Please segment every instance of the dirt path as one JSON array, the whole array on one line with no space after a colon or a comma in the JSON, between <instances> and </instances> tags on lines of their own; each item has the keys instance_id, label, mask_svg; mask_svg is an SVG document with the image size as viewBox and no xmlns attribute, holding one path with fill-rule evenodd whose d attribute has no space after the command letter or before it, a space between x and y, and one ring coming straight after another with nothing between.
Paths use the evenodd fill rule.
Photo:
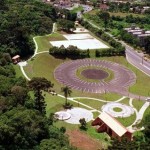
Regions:
<instances>
[{"instance_id":1,"label":"dirt path","mask_svg":"<svg viewBox=\"0 0 150 150\"><path fill-rule=\"evenodd\" d=\"M70 143L74 146L78 148L80 150L101 150L102 148L102 147L101 143L95 140L88 136L87 135L87 134L80 132L82 131L76 130L70 131L70 130L65 133L69 136Z\"/></svg>"}]
</instances>

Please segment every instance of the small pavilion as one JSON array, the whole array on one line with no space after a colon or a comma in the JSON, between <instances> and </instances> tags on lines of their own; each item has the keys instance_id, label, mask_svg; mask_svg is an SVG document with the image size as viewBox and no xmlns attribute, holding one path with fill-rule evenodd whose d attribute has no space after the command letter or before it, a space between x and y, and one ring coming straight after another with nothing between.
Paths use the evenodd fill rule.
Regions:
<instances>
[{"instance_id":1,"label":"small pavilion","mask_svg":"<svg viewBox=\"0 0 150 150\"><path fill-rule=\"evenodd\" d=\"M103 112L92 122L92 126L96 126L97 128L97 132L106 132L110 137L118 139L120 141L123 139L121 138L125 138L130 141L132 140L132 133L128 131L129 130L125 127L113 117L106 113L107 112Z\"/></svg>"},{"instance_id":2,"label":"small pavilion","mask_svg":"<svg viewBox=\"0 0 150 150\"><path fill-rule=\"evenodd\" d=\"M17 55L13 57L12 56L12 60L14 64L18 64L16 63L20 62L20 57L21 56Z\"/></svg>"}]
</instances>

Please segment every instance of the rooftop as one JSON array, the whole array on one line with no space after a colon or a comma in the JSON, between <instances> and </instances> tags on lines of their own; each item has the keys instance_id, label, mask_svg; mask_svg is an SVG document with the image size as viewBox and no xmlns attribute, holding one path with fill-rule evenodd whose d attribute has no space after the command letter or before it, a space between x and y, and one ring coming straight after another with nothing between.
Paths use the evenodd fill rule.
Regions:
<instances>
[{"instance_id":1,"label":"rooftop","mask_svg":"<svg viewBox=\"0 0 150 150\"><path fill-rule=\"evenodd\" d=\"M99 116L99 118L113 130L117 135L121 137L122 136L127 132L129 131L119 122L113 117L106 113L107 112L102 112Z\"/></svg>"}]
</instances>

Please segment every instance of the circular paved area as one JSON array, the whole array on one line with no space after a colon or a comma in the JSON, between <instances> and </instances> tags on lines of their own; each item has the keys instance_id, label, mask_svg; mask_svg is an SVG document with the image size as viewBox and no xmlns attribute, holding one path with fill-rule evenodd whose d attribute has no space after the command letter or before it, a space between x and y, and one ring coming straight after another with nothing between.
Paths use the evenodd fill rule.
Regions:
<instances>
[{"instance_id":1,"label":"circular paved area","mask_svg":"<svg viewBox=\"0 0 150 150\"><path fill-rule=\"evenodd\" d=\"M107 78L109 75L107 72L99 69L86 69L81 72L81 73L85 78L90 79L94 79L101 80Z\"/></svg>"},{"instance_id":2,"label":"circular paved area","mask_svg":"<svg viewBox=\"0 0 150 150\"><path fill-rule=\"evenodd\" d=\"M107 104L102 106L102 111L106 112L112 116L115 117L123 117L121 118L132 116L130 115L134 114L134 109L131 107L127 105L115 102L109 102L111 103L107 103ZM120 108L122 111L117 112L113 110L115 109L113 108Z\"/></svg>"},{"instance_id":3,"label":"circular paved area","mask_svg":"<svg viewBox=\"0 0 150 150\"><path fill-rule=\"evenodd\" d=\"M59 82L73 89L80 90L84 92L99 93L109 92L113 92L122 93L122 91L126 91L128 86L129 86L135 83L135 75L134 73L123 66L109 61L92 59L78 59L80 60L69 61L62 64L58 66L54 72L54 76L58 82ZM114 72L114 77L111 81L107 82L106 82L103 80L102 80L98 82L91 82L85 81L79 78L76 74L77 70L81 67L90 67L88 66L95 68L93 67L108 69Z\"/></svg>"},{"instance_id":4,"label":"circular paved area","mask_svg":"<svg viewBox=\"0 0 150 150\"><path fill-rule=\"evenodd\" d=\"M70 118L71 116L72 115L64 111L60 111L55 113L55 118L59 119L60 120L66 120Z\"/></svg>"},{"instance_id":5,"label":"circular paved area","mask_svg":"<svg viewBox=\"0 0 150 150\"><path fill-rule=\"evenodd\" d=\"M92 120L93 119L93 115L92 112L86 109L82 108L81 108L76 107L72 109L68 109L67 112L68 113L72 116L68 119L66 120L65 121L65 122L73 124L80 124L79 121L81 118L85 118L86 122L88 122Z\"/></svg>"}]
</instances>

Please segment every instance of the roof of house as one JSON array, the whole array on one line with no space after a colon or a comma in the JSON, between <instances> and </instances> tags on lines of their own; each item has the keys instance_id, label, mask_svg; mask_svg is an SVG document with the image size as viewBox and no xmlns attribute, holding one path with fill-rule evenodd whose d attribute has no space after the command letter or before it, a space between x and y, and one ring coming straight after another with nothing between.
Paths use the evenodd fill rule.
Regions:
<instances>
[{"instance_id":1,"label":"roof of house","mask_svg":"<svg viewBox=\"0 0 150 150\"><path fill-rule=\"evenodd\" d=\"M127 132L129 132L124 126L113 117L105 112L102 112L99 116L100 119L108 126L119 136L121 137L122 136Z\"/></svg>"},{"instance_id":2,"label":"roof of house","mask_svg":"<svg viewBox=\"0 0 150 150\"><path fill-rule=\"evenodd\" d=\"M109 6L106 4L100 4L100 9L109 9Z\"/></svg>"},{"instance_id":3,"label":"roof of house","mask_svg":"<svg viewBox=\"0 0 150 150\"><path fill-rule=\"evenodd\" d=\"M18 55L14 55L16 56L12 57L12 59L16 59L21 57Z\"/></svg>"}]
</instances>

